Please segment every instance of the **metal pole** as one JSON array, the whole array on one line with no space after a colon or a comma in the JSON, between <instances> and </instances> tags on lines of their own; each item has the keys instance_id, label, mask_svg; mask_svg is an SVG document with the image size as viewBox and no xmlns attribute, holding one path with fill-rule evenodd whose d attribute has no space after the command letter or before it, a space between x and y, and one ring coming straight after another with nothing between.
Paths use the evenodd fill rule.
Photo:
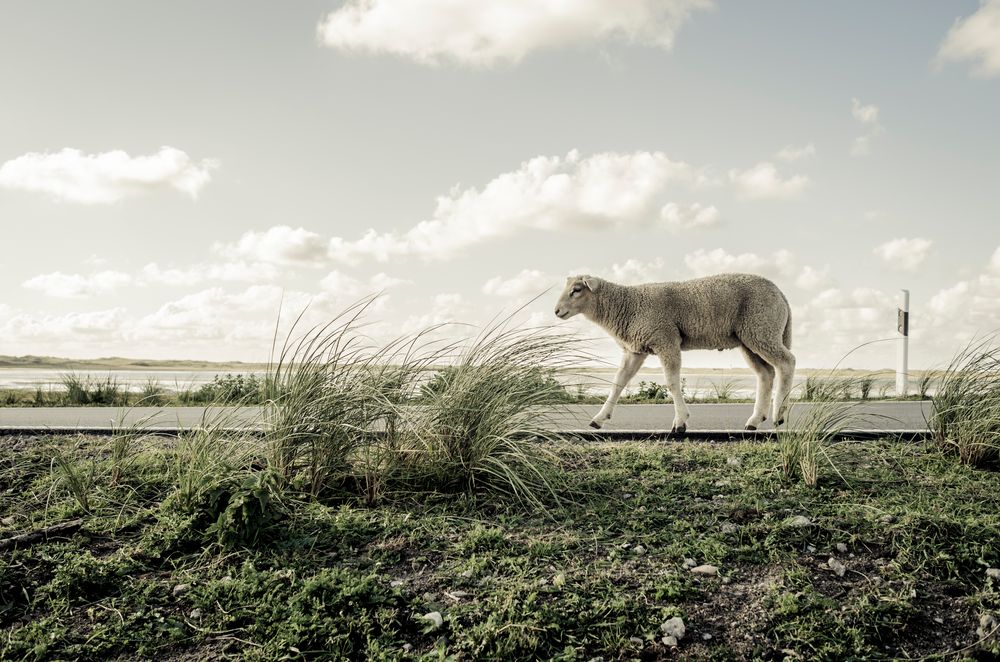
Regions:
<instances>
[{"instance_id":1,"label":"metal pole","mask_svg":"<svg viewBox=\"0 0 1000 662\"><path fill-rule=\"evenodd\" d=\"M909 290L904 289L900 291L897 321L897 329L899 336L897 356L896 390L897 396L906 396L908 391L908 348L909 326Z\"/></svg>"}]
</instances>

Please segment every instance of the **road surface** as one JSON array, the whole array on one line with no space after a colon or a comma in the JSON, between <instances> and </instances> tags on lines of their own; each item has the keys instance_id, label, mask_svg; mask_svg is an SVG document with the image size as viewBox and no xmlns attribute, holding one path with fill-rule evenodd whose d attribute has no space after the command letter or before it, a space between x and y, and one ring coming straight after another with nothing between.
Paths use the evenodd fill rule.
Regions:
<instances>
[{"instance_id":1,"label":"road surface","mask_svg":"<svg viewBox=\"0 0 1000 662\"><path fill-rule=\"evenodd\" d=\"M196 407L134 408L127 410L112 408L65 407L61 408L0 408L0 428L111 428L124 413L126 423L133 423L148 417L147 428L191 428L219 416L229 417L224 425L231 427L253 423L260 413L257 409L211 408ZM855 417L848 428L860 430L924 430L931 411L930 401L881 402L856 403L852 411ZM673 417L673 405L619 405L614 412L613 419L605 424L604 430L669 430ZM741 430L752 411L751 403L734 404L690 404L691 415L688 430ZM539 413L545 416L553 430L561 431L585 429L600 405L569 405L561 408L547 408ZM796 403L791 410L789 426L794 428L797 420L813 405L808 403ZM769 429L769 420L761 429Z\"/></svg>"}]
</instances>

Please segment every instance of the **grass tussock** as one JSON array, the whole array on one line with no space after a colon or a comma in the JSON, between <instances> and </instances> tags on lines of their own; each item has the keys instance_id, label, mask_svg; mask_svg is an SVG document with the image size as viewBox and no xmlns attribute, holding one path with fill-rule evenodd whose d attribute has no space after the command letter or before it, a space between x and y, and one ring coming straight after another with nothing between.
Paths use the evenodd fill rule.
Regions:
<instances>
[{"instance_id":1,"label":"grass tussock","mask_svg":"<svg viewBox=\"0 0 1000 662\"><path fill-rule=\"evenodd\" d=\"M970 343L956 355L938 379L933 412L929 425L937 441L946 452L956 455L962 463L974 466L995 465L1000 459L1000 347L994 334Z\"/></svg>"},{"instance_id":2,"label":"grass tussock","mask_svg":"<svg viewBox=\"0 0 1000 662\"><path fill-rule=\"evenodd\" d=\"M564 386L551 376L554 371L570 367L580 357L567 350L574 342L564 335L555 335L548 329L510 329L506 320L490 326L465 345L443 379L423 391L422 405L409 411L405 422L397 431L399 447L403 453L407 482L429 485L441 491L459 490L471 495L481 490L500 493L518 500L540 506L540 494L552 495L552 457L542 444L558 439L548 428L538 408L565 400L567 392Z\"/></svg>"},{"instance_id":3,"label":"grass tussock","mask_svg":"<svg viewBox=\"0 0 1000 662\"><path fill-rule=\"evenodd\" d=\"M357 496L374 505L387 494L463 493L468 496L487 493L539 506L544 495L552 495L550 458L542 446L554 438L535 408L568 399L567 389L551 375L572 363L572 341L547 329L510 330L507 321L497 322L464 344L435 342L433 329L377 346L363 335L363 317L372 300L366 298L329 323L286 340L266 377L273 392L265 404L263 423L268 466L275 471L282 485L317 499ZM449 367L435 372L432 367L444 363Z\"/></svg>"},{"instance_id":4,"label":"grass tussock","mask_svg":"<svg viewBox=\"0 0 1000 662\"><path fill-rule=\"evenodd\" d=\"M831 450L835 438L843 431L857 426L858 418L854 410L856 405L848 402L830 401L820 401L803 410L804 414L795 417L794 422L789 426L778 428L776 432L781 463L782 473L786 478L793 479L800 476L806 486L817 487L823 466L839 475L840 473L832 458Z\"/></svg>"}]
</instances>

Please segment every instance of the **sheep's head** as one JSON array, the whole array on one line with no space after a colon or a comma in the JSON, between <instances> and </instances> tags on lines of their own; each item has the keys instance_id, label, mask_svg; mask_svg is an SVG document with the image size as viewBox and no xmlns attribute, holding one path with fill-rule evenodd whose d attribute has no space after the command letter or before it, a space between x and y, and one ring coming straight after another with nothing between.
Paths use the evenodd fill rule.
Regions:
<instances>
[{"instance_id":1,"label":"sheep's head","mask_svg":"<svg viewBox=\"0 0 1000 662\"><path fill-rule=\"evenodd\" d=\"M557 303L555 310L556 316L562 319L567 319L579 313L585 313L593 310L596 292L599 288L600 279L587 275L568 277L566 286Z\"/></svg>"}]
</instances>

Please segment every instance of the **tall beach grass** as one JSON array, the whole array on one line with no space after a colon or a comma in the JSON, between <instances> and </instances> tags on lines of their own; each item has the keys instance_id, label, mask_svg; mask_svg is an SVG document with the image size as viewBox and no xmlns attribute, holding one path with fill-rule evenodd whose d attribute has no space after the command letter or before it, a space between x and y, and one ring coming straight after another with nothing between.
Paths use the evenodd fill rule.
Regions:
<instances>
[{"instance_id":1,"label":"tall beach grass","mask_svg":"<svg viewBox=\"0 0 1000 662\"><path fill-rule=\"evenodd\" d=\"M936 440L946 452L955 454L962 463L977 466L995 464L1000 458L1000 347L997 335L993 334L971 342L958 352L938 379L936 394L933 399L933 411L929 424Z\"/></svg>"}]
</instances>

